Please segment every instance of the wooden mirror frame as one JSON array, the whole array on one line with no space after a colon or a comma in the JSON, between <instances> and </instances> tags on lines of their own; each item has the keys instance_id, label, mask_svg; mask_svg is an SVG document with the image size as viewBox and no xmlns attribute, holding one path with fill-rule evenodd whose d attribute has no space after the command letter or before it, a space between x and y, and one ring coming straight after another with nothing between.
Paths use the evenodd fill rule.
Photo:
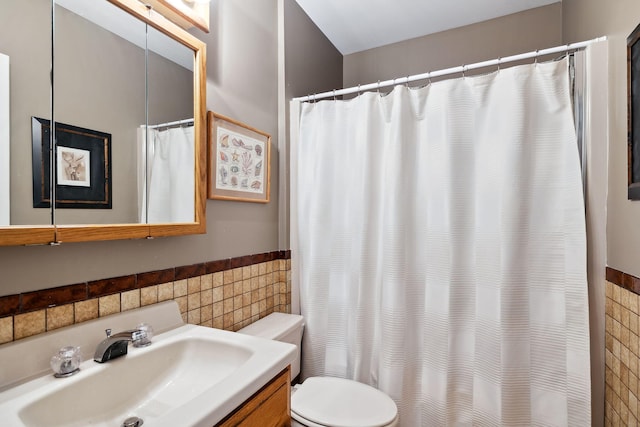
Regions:
<instances>
[{"instance_id":1,"label":"wooden mirror frame","mask_svg":"<svg viewBox=\"0 0 640 427\"><path fill-rule=\"evenodd\" d=\"M191 223L135 224L50 225L44 226L0 226L0 246L9 246L43 244L147 238L196 234L202 234L206 232L206 109L206 44L190 34L154 10L149 10L139 0L108 0L128 13L194 51L194 117L195 189L194 199L195 207L195 221Z\"/></svg>"}]
</instances>

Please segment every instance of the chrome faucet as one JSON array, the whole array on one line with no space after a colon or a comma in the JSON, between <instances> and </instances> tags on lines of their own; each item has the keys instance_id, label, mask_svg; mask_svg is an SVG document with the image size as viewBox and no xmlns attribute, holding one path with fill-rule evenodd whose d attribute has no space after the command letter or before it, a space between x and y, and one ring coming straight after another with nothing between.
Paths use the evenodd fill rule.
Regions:
<instances>
[{"instance_id":1,"label":"chrome faucet","mask_svg":"<svg viewBox=\"0 0 640 427\"><path fill-rule=\"evenodd\" d=\"M146 330L140 329L135 329L123 331L112 335L111 333L111 329L105 329L107 338L100 342L97 347L94 356L94 361L100 363L104 363L108 361L127 354L129 341L136 347L142 347L150 344L151 342L148 337Z\"/></svg>"}]
</instances>

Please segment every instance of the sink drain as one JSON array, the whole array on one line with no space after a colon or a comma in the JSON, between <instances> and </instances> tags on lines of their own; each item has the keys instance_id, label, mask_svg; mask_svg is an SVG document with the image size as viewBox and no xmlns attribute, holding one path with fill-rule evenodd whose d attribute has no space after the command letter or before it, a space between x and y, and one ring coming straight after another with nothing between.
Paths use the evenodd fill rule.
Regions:
<instances>
[{"instance_id":1,"label":"sink drain","mask_svg":"<svg viewBox=\"0 0 640 427\"><path fill-rule=\"evenodd\" d=\"M122 427L138 427L143 425L143 421L141 418L137 417L133 416L135 417L130 417L125 420L122 425Z\"/></svg>"}]
</instances>

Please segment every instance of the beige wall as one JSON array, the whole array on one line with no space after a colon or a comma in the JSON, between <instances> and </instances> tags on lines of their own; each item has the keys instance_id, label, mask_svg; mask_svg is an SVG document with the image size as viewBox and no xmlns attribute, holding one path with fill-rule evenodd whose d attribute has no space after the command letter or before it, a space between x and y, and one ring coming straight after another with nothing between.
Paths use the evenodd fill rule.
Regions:
<instances>
[{"instance_id":1,"label":"beige wall","mask_svg":"<svg viewBox=\"0 0 640 427\"><path fill-rule=\"evenodd\" d=\"M294 0L284 0L285 46L284 45L285 59L286 91L287 99L333 89L340 89L342 85L342 77L343 57L328 39L318 29L306 14Z\"/></svg>"},{"instance_id":2,"label":"beige wall","mask_svg":"<svg viewBox=\"0 0 640 427\"><path fill-rule=\"evenodd\" d=\"M144 240L64 244L54 247L45 246L25 247L0 247L0 296L98 279L271 251L278 248L278 155L276 147L272 147L273 153L271 167L271 203L266 204L214 201L207 202L207 234L201 235ZM194 30L194 34L207 43L207 108L247 123L271 134L274 142L278 140L278 112L277 95L278 73L277 16L276 0L220 0L211 4L211 33L207 34Z\"/></svg>"},{"instance_id":3,"label":"beige wall","mask_svg":"<svg viewBox=\"0 0 640 427\"><path fill-rule=\"evenodd\" d=\"M220 201L208 201L207 208L208 259L215 259L269 251L277 249L279 171L277 142L278 138L278 61L277 0L221 0L211 3L211 33L204 35L200 32L195 32L207 45L207 109L236 119L268 133L272 136L271 147L271 178L270 203L266 204Z\"/></svg>"},{"instance_id":4,"label":"beige wall","mask_svg":"<svg viewBox=\"0 0 640 427\"><path fill-rule=\"evenodd\" d=\"M626 84L627 80L626 61L626 38L640 22L640 2L633 0L620 0L604 2L600 0L563 0L563 36L565 42L579 41L605 35L609 38L609 165L607 215L607 262L608 266L640 278L640 264L637 259L640 254L640 202L627 200L627 123Z\"/></svg>"},{"instance_id":5,"label":"beige wall","mask_svg":"<svg viewBox=\"0 0 640 427\"><path fill-rule=\"evenodd\" d=\"M345 56L344 61L344 86L349 87L390 79L442 69L559 45L562 41L562 19L560 3L551 5L455 29L405 41Z\"/></svg>"}]
</instances>

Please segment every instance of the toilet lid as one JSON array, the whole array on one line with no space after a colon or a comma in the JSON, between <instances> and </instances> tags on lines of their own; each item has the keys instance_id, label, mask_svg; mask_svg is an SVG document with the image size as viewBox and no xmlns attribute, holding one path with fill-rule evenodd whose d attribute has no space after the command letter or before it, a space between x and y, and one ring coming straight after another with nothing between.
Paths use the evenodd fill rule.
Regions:
<instances>
[{"instance_id":1,"label":"toilet lid","mask_svg":"<svg viewBox=\"0 0 640 427\"><path fill-rule=\"evenodd\" d=\"M314 423L326 426L341 427L382 427L391 423L397 417L397 408L394 401L384 393L368 385L347 379L324 377L310 377L302 383L291 397L291 411L301 417Z\"/></svg>"}]
</instances>

